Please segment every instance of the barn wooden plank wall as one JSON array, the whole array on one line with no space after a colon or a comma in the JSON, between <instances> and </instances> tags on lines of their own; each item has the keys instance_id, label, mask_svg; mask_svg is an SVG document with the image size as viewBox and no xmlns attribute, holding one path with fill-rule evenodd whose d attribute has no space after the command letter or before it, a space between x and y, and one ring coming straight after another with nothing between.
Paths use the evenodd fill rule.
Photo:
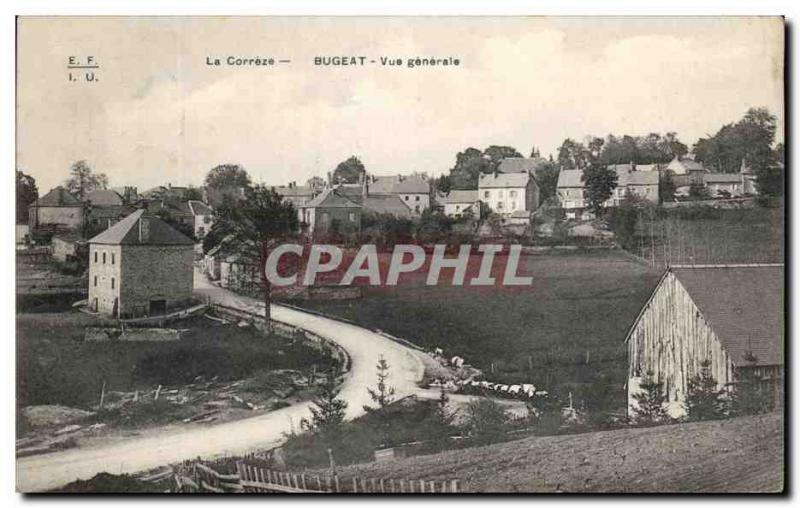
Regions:
<instances>
[{"instance_id":1,"label":"barn wooden plank wall","mask_svg":"<svg viewBox=\"0 0 800 508\"><path fill-rule=\"evenodd\" d=\"M670 401L682 400L686 393L689 380L700 371L700 364L705 360L711 360L711 373L721 387L733 382L733 364L720 342L685 289L672 272L668 272L661 281L628 336L629 362L629 378L644 378L651 370L656 381L662 383Z\"/></svg>"}]
</instances>

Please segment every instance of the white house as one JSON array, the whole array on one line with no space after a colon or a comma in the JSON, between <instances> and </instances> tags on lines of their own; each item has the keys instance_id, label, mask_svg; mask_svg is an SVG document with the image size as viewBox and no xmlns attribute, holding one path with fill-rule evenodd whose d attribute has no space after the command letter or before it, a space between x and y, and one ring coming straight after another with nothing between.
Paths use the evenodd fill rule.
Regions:
<instances>
[{"instance_id":1,"label":"white house","mask_svg":"<svg viewBox=\"0 0 800 508\"><path fill-rule=\"evenodd\" d=\"M451 190L447 195L441 194L437 195L436 200L443 208L443 213L448 216L457 218L469 214L477 218L480 212L479 190Z\"/></svg>"},{"instance_id":2,"label":"white house","mask_svg":"<svg viewBox=\"0 0 800 508\"><path fill-rule=\"evenodd\" d=\"M657 203L659 199L659 173L655 171L643 171L633 170L631 165L626 164L608 166L617 173L617 185L612 191L610 198L604 203L604 207L616 207L623 201L628 194L653 202ZM586 211L588 204L585 195L585 184L582 180L583 176L583 170L560 170L557 185L557 196L568 218L590 218Z\"/></svg>"},{"instance_id":3,"label":"white house","mask_svg":"<svg viewBox=\"0 0 800 508\"><path fill-rule=\"evenodd\" d=\"M395 195L416 214L419 214L430 207L430 201L431 189L430 183L426 175L416 174L409 175L379 176L367 176L363 185L367 185L367 194L372 195Z\"/></svg>"},{"instance_id":4,"label":"white house","mask_svg":"<svg viewBox=\"0 0 800 508\"><path fill-rule=\"evenodd\" d=\"M187 204L190 211L194 218L193 226L195 237L201 239L209 232L214 221L214 211L207 205L200 201L194 200L190 200Z\"/></svg>"},{"instance_id":5,"label":"white house","mask_svg":"<svg viewBox=\"0 0 800 508\"><path fill-rule=\"evenodd\" d=\"M501 215L510 215L515 212L520 211L534 212L538 207L539 195L538 186L534 178L528 173L496 173L481 174L478 183L479 199L484 203L494 212Z\"/></svg>"}]
</instances>

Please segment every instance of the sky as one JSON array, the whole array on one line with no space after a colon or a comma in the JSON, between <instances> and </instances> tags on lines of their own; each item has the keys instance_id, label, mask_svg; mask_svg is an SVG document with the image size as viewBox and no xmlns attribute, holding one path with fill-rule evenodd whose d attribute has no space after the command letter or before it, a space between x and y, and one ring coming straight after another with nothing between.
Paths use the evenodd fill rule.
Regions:
<instances>
[{"instance_id":1,"label":"sky","mask_svg":"<svg viewBox=\"0 0 800 508\"><path fill-rule=\"evenodd\" d=\"M255 181L275 185L322 176L351 155L357 155L371 173L385 175L420 171L437 176L453 167L456 154L468 147L511 145L527 157L534 145L545 155L554 153L565 138L675 131L687 145L741 117L749 107L767 107L779 119L778 140L783 140L783 19L760 17L649 18L577 17L262 18L251 17L21 17L17 29L17 167L36 178L41 194L66 180L71 163L82 159L108 176L112 186L132 185L144 190L157 185L200 185L209 169L224 162L244 165ZM378 58L459 58L459 66L414 68L381 66ZM379 63L362 66L326 67L313 65L315 57L362 55ZM274 66L224 66L227 56L291 60ZM77 81L69 81L69 57L84 65L91 54L100 69L71 69ZM221 67L207 65L207 58L223 60ZM84 72L94 72L95 82L86 82Z\"/></svg>"}]
</instances>

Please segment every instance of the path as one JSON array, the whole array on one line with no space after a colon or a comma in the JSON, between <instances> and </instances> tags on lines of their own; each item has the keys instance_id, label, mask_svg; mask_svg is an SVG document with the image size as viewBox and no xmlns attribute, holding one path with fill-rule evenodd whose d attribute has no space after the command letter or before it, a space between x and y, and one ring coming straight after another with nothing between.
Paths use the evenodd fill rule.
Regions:
<instances>
[{"instance_id":1,"label":"path","mask_svg":"<svg viewBox=\"0 0 800 508\"><path fill-rule=\"evenodd\" d=\"M61 452L21 458L16 461L17 491L32 492L56 488L79 478L87 479L102 471L116 474L137 472L187 459L244 453L277 445L283 438L283 433L299 427L300 419L309 415L309 401L251 418L214 425L187 424L185 432L158 434L102 446L77 448ZM400 398L420 392L417 382L423 378L423 366L413 351L374 332L357 326L283 307L273 305L271 309L273 318L308 330L339 344L351 355L352 366L342 385L341 396L348 402L347 417L352 418L363 413L362 405L372 403L365 388L375 384L375 364L382 354L391 367L389 383L396 388L396 396ZM263 311L263 306L257 300L236 294L210 284L204 276L195 271L195 293L212 301L245 310Z\"/></svg>"}]
</instances>

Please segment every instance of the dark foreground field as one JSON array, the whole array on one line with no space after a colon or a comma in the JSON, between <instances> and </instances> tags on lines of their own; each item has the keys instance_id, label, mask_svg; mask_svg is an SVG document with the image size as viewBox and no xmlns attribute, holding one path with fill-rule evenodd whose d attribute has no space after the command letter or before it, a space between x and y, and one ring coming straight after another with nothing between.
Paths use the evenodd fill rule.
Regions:
<instances>
[{"instance_id":1,"label":"dark foreground field","mask_svg":"<svg viewBox=\"0 0 800 508\"><path fill-rule=\"evenodd\" d=\"M370 478L423 479L430 481L459 480L461 492L664 492L726 493L779 492L783 489L784 462L783 415L774 413L735 419L549 437L537 437L482 447L409 458L382 464L363 464L341 468L339 474L344 481L353 476Z\"/></svg>"},{"instance_id":2,"label":"dark foreground field","mask_svg":"<svg viewBox=\"0 0 800 508\"><path fill-rule=\"evenodd\" d=\"M469 363L484 370L490 380L510 382L531 382L545 389L559 391L565 398L570 390L576 399L603 408L618 407L623 404L622 387L625 381L626 353L623 342L628 329L657 282L659 272L633 260L629 254L613 250L596 250L527 255L520 260L525 272L533 276L531 287L509 289L499 288L483 289L447 286L404 285L389 289L367 289L362 299L346 301L310 301L300 304L326 313L350 319L364 326L381 329L428 348L443 347L447 355L461 355Z\"/></svg>"}]
</instances>

